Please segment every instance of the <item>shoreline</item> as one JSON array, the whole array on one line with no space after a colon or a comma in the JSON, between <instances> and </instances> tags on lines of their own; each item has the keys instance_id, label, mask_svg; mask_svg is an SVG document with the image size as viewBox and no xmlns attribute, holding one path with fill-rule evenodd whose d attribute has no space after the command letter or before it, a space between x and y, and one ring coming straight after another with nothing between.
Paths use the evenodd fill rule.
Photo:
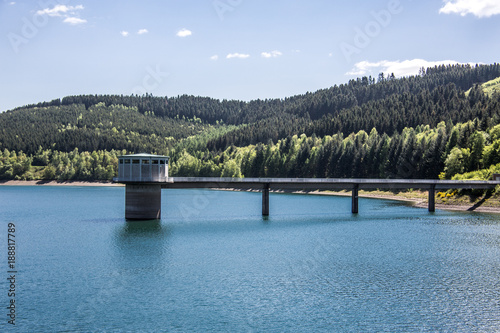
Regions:
<instances>
[{"instance_id":1,"label":"shoreline","mask_svg":"<svg viewBox=\"0 0 500 333\"><path fill-rule=\"evenodd\" d=\"M59 186L112 187L124 187L124 185L107 181L79 181L33 180L29 181L15 180L5 180L0 182L0 186ZM359 197L364 198L399 201L409 203L412 207L423 208L427 208L427 200L425 195L420 194L420 198L417 193L413 196L405 196L394 194L388 194L391 192L386 192L373 194L369 192L360 191ZM500 214L500 207L484 206L475 207L475 203L463 204L465 203L455 204L444 204L436 202L436 209L442 210L466 212L491 213ZM271 190L270 193L284 193L297 194L350 197L351 193L347 191L295 191ZM235 191L246 191L241 189L228 188L216 190ZM245 190L248 191L256 191L254 190Z\"/></svg>"},{"instance_id":2,"label":"shoreline","mask_svg":"<svg viewBox=\"0 0 500 333\"><path fill-rule=\"evenodd\" d=\"M411 197L405 197L395 194L380 194L382 193L373 194L366 192L360 191L358 197L363 198L383 200L390 200L408 203L411 207L428 209L427 198ZM444 204L435 202L436 210L453 211L475 213L489 213L500 214L500 207L484 206L474 207L475 203L465 204ZM351 193L344 191L316 191L270 190L270 193L295 194L331 196L351 197ZM218 189L216 190L235 191L240 191L255 192L258 190L246 190L230 188Z\"/></svg>"},{"instance_id":3,"label":"shoreline","mask_svg":"<svg viewBox=\"0 0 500 333\"><path fill-rule=\"evenodd\" d=\"M474 208L475 204L472 203L468 204L444 204L436 202L435 206L437 210L456 211L474 213L472 212L481 213L491 213L500 214L500 207L485 206L481 206ZM390 194L386 195L379 194L373 195L368 193L359 194L359 197L375 199L390 200L404 202L411 204L412 207L428 209L428 203L427 199L419 198L418 197L412 198L408 198ZM352 195L349 193L312 193L318 195L327 195L348 196Z\"/></svg>"}]
</instances>

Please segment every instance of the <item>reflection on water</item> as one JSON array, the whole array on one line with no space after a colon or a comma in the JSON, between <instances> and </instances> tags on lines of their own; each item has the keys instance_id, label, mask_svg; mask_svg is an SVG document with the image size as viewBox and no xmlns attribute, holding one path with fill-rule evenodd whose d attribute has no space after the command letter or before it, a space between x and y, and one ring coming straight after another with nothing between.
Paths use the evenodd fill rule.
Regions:
<instances>
[{"instance_id":1,"label":"reflection on water","mask_svg":"<svg viewBox=\"0 0 500 333\"><path fill-rule=\"evenodd\" d=\"M145 221L127 221L123 230L125 234L144 234L142 233L159 234L162 229L161 220L147 220Z\"/></svg>"},{"instance_id":2,"label":"reflection on water","mask_svg":"<svg viewBox=\"0 0 500 333\"><path fill-rule=\"evenodd\" d=\"M169 228L162 225L160 220L142 221L126 222L116 228L114 242L116 250L117 266L120 268L135 269L161 270L166 263L165 254L168 250L169 244Z\"/></svg>"}]
</instances>

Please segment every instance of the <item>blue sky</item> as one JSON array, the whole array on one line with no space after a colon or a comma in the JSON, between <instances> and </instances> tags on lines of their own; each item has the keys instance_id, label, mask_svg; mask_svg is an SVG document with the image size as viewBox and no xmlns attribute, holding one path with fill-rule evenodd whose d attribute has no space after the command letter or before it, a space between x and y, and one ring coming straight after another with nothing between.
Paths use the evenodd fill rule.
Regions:
<instances>
[{"instance_id":1,"label":"blue sky","mask_svg":"<svg viewBox=\"0 0 500 333\"><path fill-rule=\"evenodd\" d=\"M244 100L287 97L344 83L353 78L386 72L400 76L416 74L419 68L442 63L491 63L500 61L500 0L354 0L350 1L324 0L141 0L106 1L84 0L0 0L0 111L75 94L142 94L147 92L158 96L197 95L223 99L239 99Z\"/></svg>"}]
</instances>

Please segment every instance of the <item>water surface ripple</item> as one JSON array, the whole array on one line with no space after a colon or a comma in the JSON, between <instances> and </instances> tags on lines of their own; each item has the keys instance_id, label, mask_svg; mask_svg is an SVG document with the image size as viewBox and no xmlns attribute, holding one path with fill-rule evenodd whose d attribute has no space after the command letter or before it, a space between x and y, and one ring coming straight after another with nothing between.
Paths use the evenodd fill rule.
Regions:
<instances>
[{"instance_id":1,"label":"water surface ripple","mask_svg":"<svg viewBox=\"0 0 500 333\"><path fill-rule=\"evenodd\" d=\"M360 199L360 214L350 215L350 198L280 194L270 194L271 216L265 219L260 215L261 195L257 193L192 190L163 190L162 220L130 223L124 220L124 188L70 187L17 187L1 186L0 191L1 234L6 235L8 221L16 224L17 256L16 330L7 324L5 305L0 331L41 332L372 332L494 332L500 330L500 215L437 211L433 213L392 201ZM2 304L7 305L8 281L2 277L0 285ZM3 271L6 276L6 245L1 253Z\"/></svg>"}]
</instances>

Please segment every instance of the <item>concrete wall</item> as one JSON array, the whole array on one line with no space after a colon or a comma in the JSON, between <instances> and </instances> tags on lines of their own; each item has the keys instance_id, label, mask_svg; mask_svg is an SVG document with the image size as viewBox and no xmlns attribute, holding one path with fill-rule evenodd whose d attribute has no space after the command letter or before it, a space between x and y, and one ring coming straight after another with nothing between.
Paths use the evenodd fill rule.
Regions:
<instances>
[{"instance_id":1,"label":"concrete wall","mask_svg":"<svg viewBox=\"0 0 500 333\"><path fill-rule=\"evenodd\" d=\"M132 220L144 220L159 219L161 216L161 184L145 185L126 184L125 218Z\"/></svg>"}]
</instances>

